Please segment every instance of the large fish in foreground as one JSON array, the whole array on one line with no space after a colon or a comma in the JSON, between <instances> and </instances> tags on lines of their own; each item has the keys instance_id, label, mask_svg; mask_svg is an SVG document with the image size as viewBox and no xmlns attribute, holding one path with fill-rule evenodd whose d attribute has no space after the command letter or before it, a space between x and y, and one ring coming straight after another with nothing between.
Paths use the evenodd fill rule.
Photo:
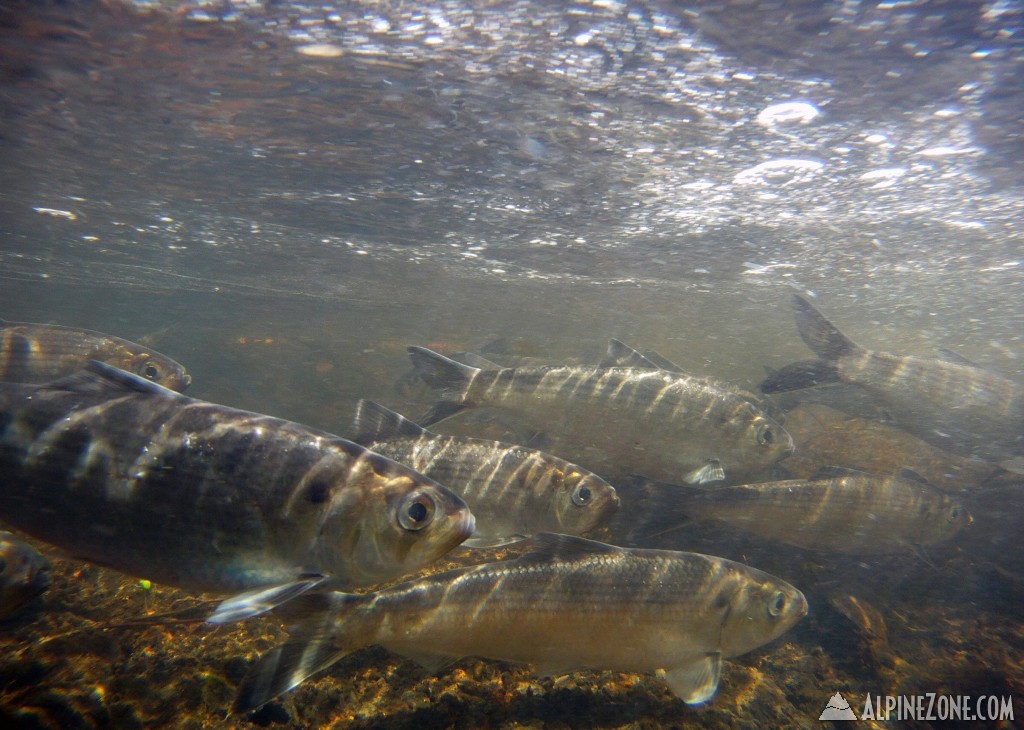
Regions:
<instances>
[{"instance_id":1,"label":"large fish in foreground","mask_svg":"<svg viewBox=\"0 0 1024 730\"><path fill-rule=\"evenodd\" d=\"M337 436L280 419L192 399L102 363L92 362L84 371L43 386L0 384L0 519L79 558L151 580L193 591L236 592L251 587L292 581L304 574L329 575L339 586L356 587L394 579L446 553L473 533L473 517L462 500L419 473Z\"/></svg>"},{"instance_id":2,"label":"large fish in foreground","mask_svg":"<svg viewBox=\"0 0 1024 730\"><path fill-rule=\"evenodd\" d=\"M572 367L562 366L507 368L474 367L454 361L423 347L408 348L415 368L426 383L441 393L441 400L422 423L428 425L468 407L498 407L543 430L552 441L546 449L607 478L639 474L663 482L707 483L726 479L733 482L763 470L793 452L793 441L783 428L766 415L748 395L712 378L698 377L660 367L642 358L643 367L631 366L643 356L615 340L602 367ZM630 366L612 364L626 360Z\"/></svg>"},{"instance_id":3,"label":"large fish in foreground","mask_svg":"<svg viewBox=\"0 0 1024 730\"><path fill-rule=\"evenodd\" d=\"M287 611L305 618L287 642L264 655L241 683L234 708L238 713L258 707L358 648L374 644L429 664L471 656L533 664L541 675L557 675L584 669L648 672L663 669L670 688L687 703L705 702L715 695L724 659L746 653L780 636L808 612L803 594L784 581L750 567L724 559L692 553L621 548L576 537L543 534L534 538L534 549L520 558L457 569L361 595L334 592L308 593L292 600ZM210 619L217 622L246 614L247 596L226 600Z\"/></svg>"},{"instance_id":4,"label":"large fish in foreground","mask_svg":"<svg viewBox=\"0 0 1024 730\"><path fill-rule=\"evenodd\" d=\"M909 473L896 477L877 476L855 471L831 467L822 470L813 480L790 480L706 489L667 487L654 494L649 487L644 497L645 509L651 516L638 531L650 533L655 523L670 529L689 519L715 520L739 531L811 550L850 554L885 554L925 547L949 540L973 521L968 511L954 499Z\"/></svg>"},{"instance_id":5,"label":"large fish in foreground","mask_svg":"<svg viewBox=\"0 0 1024 730\"><path fill-rule=\"evenodd\" d=\"M89 360L97 360L127 371L176 391L183 391L191 382L191 377L183 366L170 358L142 345L94 331L57 325L22 323L0 320L0 382L44 383L69 374L84 367Z\"/></svg>"},{"instance_id":6,"label":"large fish in foreground","mask_svg":"<svg viewBox=\"0 0 1024 730\"><path fill-rule=\"evenodd\" d=\"M8 531L0 531L0 620L11 617L24 605L46 590L50 584L50 562L35 549Z\"/></svg>"},{"instance_id":7,"label":"large fish in foreground","mask_svg":"<svg viewBox=\"0 0 1024 730\"><path fill-rule=\"evenodd\" d=\"M580 535L604 524L618 508L619 501L614 488L598 476L564 460L538 450L496 441L433 434L400 415L372 401L359 400L349 436L352 440L376 452L413 468L449 488L468 503L475 518L475 531L467 546L481 547L505 544L541 532L553 532Z\"/></svg>"},{"instance_id":8,"label":"large fish in foreground","mask_svg":"<svg viewBox=\"0 0 1024 730\"><path fill-rule=\"evenodd\" d=\"M847 338L805 299L795 294L796 321L800 337L821 359L794 363L772 373L761 385L762 392L773 393L836 383L854 384L872 393L899 427L926 441L962 454L976 456L996 462L1024 454L1024 387L947 352L944 358L906 356L867 350Z\"/></svg>"}]
</instances>

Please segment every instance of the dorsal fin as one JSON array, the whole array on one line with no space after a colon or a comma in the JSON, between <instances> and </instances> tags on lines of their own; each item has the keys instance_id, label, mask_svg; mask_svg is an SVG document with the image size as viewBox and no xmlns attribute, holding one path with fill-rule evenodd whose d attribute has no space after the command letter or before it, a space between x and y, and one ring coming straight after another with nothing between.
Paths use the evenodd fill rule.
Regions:
<instances>
[{"instance_id":1,"label":"dorsal fin","mask_svg":"<svg viewBox=\"0 0 1024 730\"><path fill-rule=\"evenodd\" d=\"M533 547L526 553L519 557L516 561L542 563L554 560L570 560L588 557L598 554L611 554L621 552L622 548L596 541L573 536L555 533L536 533L532 539Z\"/></svg>"},{"instance_id":2,"label":"dorsal fin","mask_svg":"<svg viewBox=\"0 0 1024 730\"><path fill-rule=\"evenodd\" d=\"M946 348L939 348L938 352L941 360L951 363L979 369L982 369L981 366L967 358L953 351Z\"/></svg>"},{"instance_id":3,"label":"dorsal fin","mask_svg":"<svg viewBox=\"0 0 1024 730\"><path fill-rule=\"evenodd\" d=\"M365 445L374 441L384 441L401 437L418 437L431 434L411 420L373 401L362 399L357 404L351 428L351 440L359 444Z\"/></svg>"},{"instance_id":4,"label":"dorsal fin","mask_svg":"<svg viewBox=\"0 0 1024 730\"><path fill-rule=\"evenodd\" d=\"M69 375L50 382L41 387L47 390L59 390L82 394L118 394L143 393L181 398L186 397L154 382L97 360L90 360L83 368Z\"/></svg>"},{"instance_id":5,"label":"dorsal fin","mask_svg":"<svg viewBox=\"0 0 1024 730\"><path fill-rule=\"evenodd\" d=\"M461 355L461 361L465 364L483 370L500 370L505 369L503 366L488 359L478 354L471 352L466 352Z\"/></svg>"},{"instance_id":6,"label":"dorsal fin","mask_svg":"<svg viewBox=\"0 0 1024 730\"><path fill-rule=\"evenodd\" d=\"M675 363L653 350L644 350L642 353L647 360L655 364L658 368L672 372L683 373L687 373L684 369Z\"/></svg>"},{"instance_id":7,"label":"dorsal fin","mask_svg":"<svg viewBox=\"0 0 1024 730\"><path fill-rule=\"evenodd\" d=\"M616 339L612 339L609 343L608 349L599 366L603 368L618 367L627 367L649 369L661 369L657 364L635 349Z\"/></svg>"},{"instance_id":8,"label":"dorsal fin","mask_svg":"<svg viewBox=\"0 0 1024 730\"><path fill-rule=\"evenodd\" d=\"M832 479L850 476L871 476L869 473L852 468L832 465L826 465L818 468L812 475L810 479L813 481L828 479Z\"/></svg>"}]
</instances>

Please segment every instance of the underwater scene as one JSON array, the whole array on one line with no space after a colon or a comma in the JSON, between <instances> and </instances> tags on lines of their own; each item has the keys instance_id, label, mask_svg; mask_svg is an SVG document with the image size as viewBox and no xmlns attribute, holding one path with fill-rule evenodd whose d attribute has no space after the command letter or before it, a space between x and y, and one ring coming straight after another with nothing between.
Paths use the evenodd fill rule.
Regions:
<instances>
[{"instance_id":1,"label":"underwater scene","mask_svg":"<svg viewBox=\"0 0 1024 730\"><path fill-rule=\"evenodd\" d=\"M1011 728L1024 726L1024 79L1024 5L1006 0L673 2L494 0L263 2L256 0L58 0L0 5L0 728Z\"/></svg>"}]
</instances>

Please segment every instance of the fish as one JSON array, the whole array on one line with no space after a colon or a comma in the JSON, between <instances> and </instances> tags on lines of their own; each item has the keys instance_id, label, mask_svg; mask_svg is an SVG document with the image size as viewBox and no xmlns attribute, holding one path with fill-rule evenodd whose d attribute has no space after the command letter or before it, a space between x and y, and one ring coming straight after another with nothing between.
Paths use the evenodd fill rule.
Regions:
<instances>
[{"instance_id":1,"label":"fish","mask_svg":"<svg viewBox=\"0 0 1024 730\"><path fill-rule=\"evenodd\" d=\"M51 583L51 563L34 548L18 537L7 531L0 531L0 621L12 617L26 604L44 592Z\"/></svg>"},{"instance_id":2,"label":"fish","mask_svg":"<svg viewBox=\"0 0 1024 730\"><path fill-rule=\"evenodd\" d=\"M423 381L439 392L441 399L419 422L426 427L467 408L498 407L543 430L553 440L545 449L609 479L637 474L663 482L703 484L727 479L733 481L762 471L793 452L794 444L788 433L743 392L715 379L695 376L654 366L642 367L615 365L621 358L635 363L634 351L614 340L605 361L598 367L548 366L544 367L482 368L457 362L428 349L412 345L408 352Z\"/></svg>"},{"instance_id":3,"label":"fish","mask_svg":"<svg viewBox=\"0 0 1024 730\"><path fill-rule=\"evenodd\" d=\"M446 486L466 501L475 517L475 533L464 545L470 547L491 547L511 543L540 532L554 532L577 535L584 534L606 523L620 504L615 489L602 478L576 465L541 451L498 441L435 434L373 401L359 400L349 436L355 442L406 465Z\"/></svg>"},{"instance_id":4,"label":"fish","mask_svg":"<svg viewBox=\"0 0 1024 730\"><path fill-rule=\"evenodd\" d=\"M886 554L918 549L948 541L973 522L973 518L960 502L907 470L898 476L879 476L840 467L824 467L810 480L789 480L722 487L714 489L666 488L654 511L662 523L670 521L683 522L683 515L697 521L714 520L733 528L763 538L815 551L855 555Z\"/></svg>"},{"instance_id":5,"label":"fish","mask_svg":"<svg viewBox=\"0 0 1024 730\"><path fill-rule=\"evenodd\" d=\"M176 391L183 391L191 384L191 376L184 366L174 360L143 345L91 330L48 324L23 323L0 320L0 381L39 384L70 374L82 368L90 360L99 360Z\"/></svg>"},{"instance_id":6,"label":"fish","mask_svg":"<svg viewBox=\"0 0 1024 730\"><path fill-rule=\"evenodd\" d=\"M104 363L91 361L84 370L44 385L0 384L0 519L27 534L61 548L76 557L132 575L186 590L229 594L259 586L290 582L305 574L330 576L339 586L362 587L401 577L448 552L473 533L473 516L463 500L417 472L340 437L293 422L191 398Z\"/></svg>"},{"instance_id":7,"label":"fish","mask_svg":"<svg viewBox=\"0 0 1024 730\"><path fill-rule=\"evenodd\" d=\"M518 558L463 567L367 593L306 592L282 607L296 623L289 639L260 658L239 685L233 711L243 713L260 706L362 646L377 645L435 668L467 655L533 665L541 676L555 676L579 670L609 670L641 673L662 670L671 690L690 705L709 701L717 691L724 659L742 655L779 637L808 613L805 595L785 581L751 567L725 559L695 553L624 548L573 536L544 533L534 536L532 550ZM240 595L222 603L208 619L219 624L221 612L230 619L249 598Z\"/></svg>"},{"instance_id":8,"label":"fish","mask_svg":"<svg viewBox=\"0 0 1024 730\"><path fill-rule=\"evenodd\" d=\"M839 383L856 385L871 393L897 426L927 442L958 454L996 463L1008 462L1024 454L1024 387L1002 376L980 367L947 350L940 351L941 357L922 357L867 350L849 339L803 297L794 294L797 327L801 337L819 359L793 363L771 373L761 384L761 392L768 394Z\"/></svg>"}]
</instances>

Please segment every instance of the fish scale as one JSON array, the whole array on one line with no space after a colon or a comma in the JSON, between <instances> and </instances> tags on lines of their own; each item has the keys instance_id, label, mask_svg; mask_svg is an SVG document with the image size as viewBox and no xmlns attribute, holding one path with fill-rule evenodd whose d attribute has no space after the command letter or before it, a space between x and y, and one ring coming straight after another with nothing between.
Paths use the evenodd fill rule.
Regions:
<instances>
[{"instance_id":1,"label":"fish scale","mask_svg":"<svg viewBox=\"0 0 1024 730\"><path fill-rule=\"evenodd\" d=\"M542 675L587 669L647 672L664 669L671 689L690 704L708 701L717 689L723 659L745 653L780 636L806 614L807 602L800 592L782 580L736 562L694 553L629 549L563 535L541 534L534 538L534 549L520 558L457 569L361 595L337 593L305 593L281 607L296 623L292 639L262 657L241 683L234 710L243 711L257 707L358 648L373 643L430 664L470 655L533 664ZM239 596L222 603L211 619L218 622L244 608L252 597Z\"/></svg>"},{"instance_id":2,"label":"fish scale","mask_svg":"<svg viewBox=\"0 0 1024 730\"><path fill-rule=\"evenodd\" d=\"M416 469L451 489L468 502L476 518L476 532L468 544L479 546L501 544L544 531L578 534L592 530L607 521L618 507L618 498L613 487L596 475L576 465L541 451L503 442L435 434L374 402L363 400L358 403L351 430L353 439L364 446Z\"/></svg>"},{"instance_id":3,"label":"fish scale","mask_svg":"<svg viewBox=\"0 0 1024 730\"><path fill-rule=\"evenodd\" d=\"M545 449L609 479L639 474L664 482L709 482L725 478L733 482L764 470L793 451L792 440L782 427L767 416L744 393L712 379L649 367L584 367L552 366L528 368L481 369L459 363L424 348L408 348L417 372L428 385L440 391L441 399L423 419L428 426L469 407L497 407L542 431L547 439Z\"/></svg>"},{"instance_id":4,"label":"fish scale","mask_svg":"<svg viewBox=\"0 0 1024 730\"><path fill-rule=\"evenodd\" d=\"M303 574L329 575L339 586L358 587L396 578L446 553L473 532L473 518L462 499L417 472L337 436L288 421L189 398L96 361L84 371L43 386L0 383L0 412L5 414L0 432L0 519L87 560L154 581L191 590L233 592L250 587L290 581Z\"/></svg>"}]
</instances>

